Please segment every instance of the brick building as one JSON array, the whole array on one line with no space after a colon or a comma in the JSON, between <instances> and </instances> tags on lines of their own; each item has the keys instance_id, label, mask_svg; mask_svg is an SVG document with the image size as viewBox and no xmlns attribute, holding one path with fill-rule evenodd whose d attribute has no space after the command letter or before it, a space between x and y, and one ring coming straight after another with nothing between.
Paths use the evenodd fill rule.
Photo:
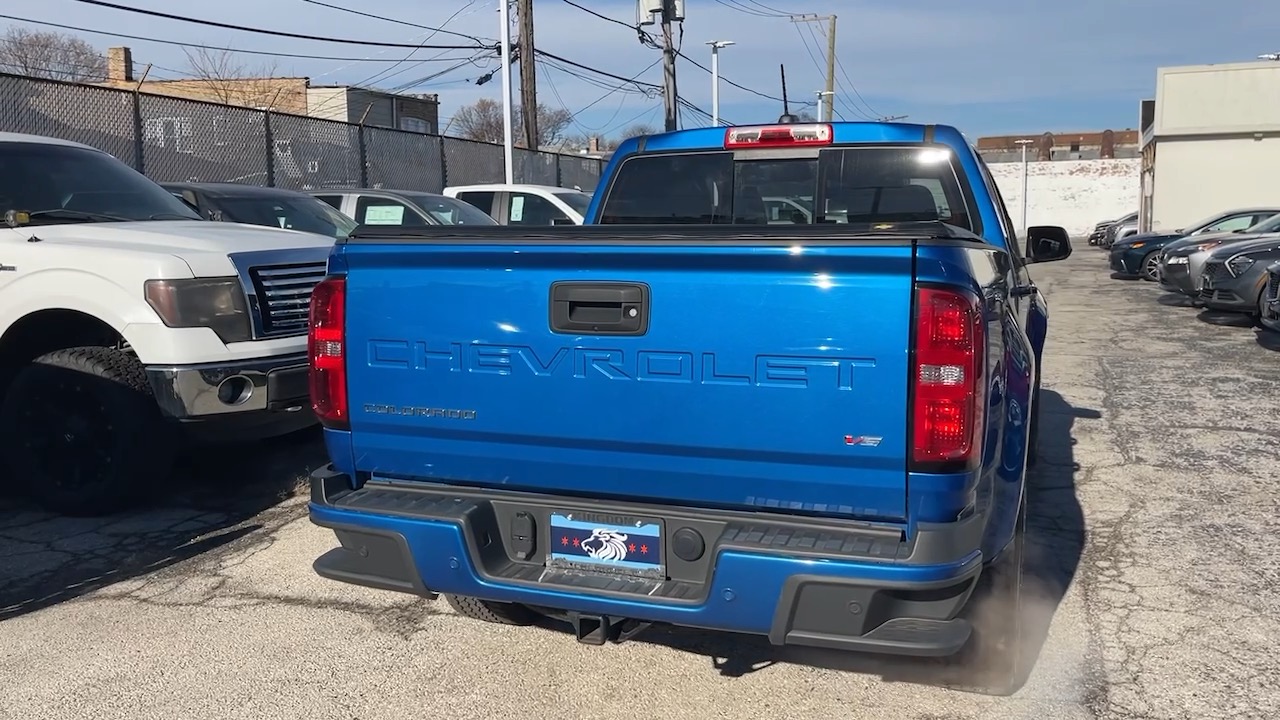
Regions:
<instances>
[{"instance_id":1,"label":"brick building","mask_svg":"<svg viewBox=\"0 0 1280 720\"><path fill-rule=\"evenodd\" d=\"M1021 161L1022 153L1018 140L1029 139L1035 142L1027 147L1029 161L1108 159L1140 157L1140 132L1134 129L1114 130L1109 129L1104 131L1047 133L1036 135L1014 135L982 137L975 142L978 151L988 163Z\"/></svg>"},{"instance_id":2,"label":"brick building","mask_svg":"<svg viewBox=\"0 0 1280 720\"><path fill-rule=\"evenodd\" d=\"M306 77L225 78L159 80L136 76L130 47L109 48L107 80L101 85L167 96L326 119L433 134L439 133L439 101L435 94L401 95L348 86L312 86Z\"/></svg>"}]
</instances>

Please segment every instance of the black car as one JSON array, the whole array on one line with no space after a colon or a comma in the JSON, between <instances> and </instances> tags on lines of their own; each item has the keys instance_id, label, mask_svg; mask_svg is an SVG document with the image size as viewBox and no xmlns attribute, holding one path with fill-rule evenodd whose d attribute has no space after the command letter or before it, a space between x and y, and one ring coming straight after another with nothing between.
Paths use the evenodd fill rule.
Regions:
<instances>
[{"instance_id":1,"label":"black car","mask_svg":"<svg viewBox=\"0 0 1280 720\"><path fill-rule=\"evenodd\" d=\"M1215 310L1242 313L1258 316L1264 315L1265 293L1269 280L1268 268L1280 258L1280 234L1272 234L1253 240L1223 245L1211 251L1203 267L1199 278L1198 299L1208 308Z\"/></svg>"},{"instance_id":2,"label":"black car","mask_svg":"<svg viewBox=\"0 0 1280 720\"><path fill-rule=\"evenodd\" d=\"M194 208L206 219L282 228L317 234L337 239L346 237L357 225L355 221L309 194L288 189L228 183L169 182L161 185Z\"/></svg>"}]
</instances>

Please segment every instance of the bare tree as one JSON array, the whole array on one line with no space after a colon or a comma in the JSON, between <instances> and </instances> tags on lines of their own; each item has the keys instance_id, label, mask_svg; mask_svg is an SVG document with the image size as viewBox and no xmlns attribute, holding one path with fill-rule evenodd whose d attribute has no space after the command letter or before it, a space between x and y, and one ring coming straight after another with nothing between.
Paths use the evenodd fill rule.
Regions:
<instances>
[{"instance_id":1,"label":"bare tree","mask_svg":"<svg viewBox=\"0 0 1280 720\"><path fill-rule=\"evenodd\" d=\"M57 32L33 31L22 27L10 26L0 38L0 71L29 76L77 82L100 82L106 79L107 64L104 56L88 42L75 36Z\"/></svg>"},{"instance_id":2,"label":"bare tree","mask_svg":"<svg viewBox=\"0 0 1280 720\"><path fill-rule=\"evenodd\" d=\"M275 107L278 103L281 87L275 80L278 68L273 64L250 66L239 60L233 52L225 50L212 50L203 48L183 49L192 81L203 84L211 98L224 104L258 108Z\"/></svg>"},{"instance_id":3,"label":"bare tree","mask_svg":"<svg viewBox=\"0 0 1280 720\"><path fill-rule=\"evenodd\" d=\"M469 139L500 144L503 140L503 123L501 103L490 98L481 98L471 105L465 106L457 111L453 117L452 122L459 130L461 136ZM564 108L552 109L540 104L537 108L538 119L539 147L555 144L564 138L566 130L572 121L572 114ZM513 110L513 127L517 128L523 125L523 108L517 105ZM521 147L525 144L517 138L516 145Z\"/></svg>"}]
</instances>

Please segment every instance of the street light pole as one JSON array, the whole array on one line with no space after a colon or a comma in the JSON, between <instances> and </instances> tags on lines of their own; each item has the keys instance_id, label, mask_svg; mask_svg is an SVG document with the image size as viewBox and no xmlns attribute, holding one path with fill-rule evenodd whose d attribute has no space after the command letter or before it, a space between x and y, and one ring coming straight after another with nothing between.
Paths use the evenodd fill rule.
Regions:
<instances>
[{"instance_id":1,"label":"street light pole","mask_svg":"<svg viewBox=\"0 0 1280 720\"><path fill-rule=\"evenodd\" d=\"M508 0L499 0L499 10L501 27L500 38L500 66L502 97L504 161L506 184L514 184L512 107L511 80L510 74L511 64L511 44Z\"/></svg>"},{"instance_id":2,"label":"street light pole","mask_svg":"<svg viewBox=\"0 0 1280 720\"><path fill-rule=\"evenodd\" d=\"M709 41L705 43L711 47L712 102L712 123L714 127L720 125L719 90L720 83L719 72L719 59L718 61L719 50L734 44L734 41L720 40L715 41Z\"/></svg>"},{"instance_id":3,"label":"street light pole","mask_svg":"<svg viewBox=\"0 0 1280 720\"><path fill-rule=\"evenodd\" d=\"M1028 145L1032 144L1036 141L1028 139L1020 139L1015 142L1021 146L1022 156L1022 175L1021 222L1022 234L1025 240L1027 230L1028 194L1028 166L1027 151Z\"/></svg>"},{"instance_id":4,"label":"street light pole","mask_svg":"<svg viewBox=\"0 0 1280 720\"><path fill-rule=\"evenodd\" d=\"M825 98L830 95L834 95L834 92L822 91L814 91L818 99L817 107L818 115L817 122L830 122L832 118L827 118L824 120L823 115L823 111L825 104Z\"/></svg>"}]
</instances>

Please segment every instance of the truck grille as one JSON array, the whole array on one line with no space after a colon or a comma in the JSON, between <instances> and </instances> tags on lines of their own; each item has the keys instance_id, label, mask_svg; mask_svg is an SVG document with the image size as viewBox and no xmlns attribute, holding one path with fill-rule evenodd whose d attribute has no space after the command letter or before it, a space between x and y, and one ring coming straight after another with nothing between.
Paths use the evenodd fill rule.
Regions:
<instances>
[{"instance_id":1,"label":"truck grille","mask_svg":"<svg viewBox=\"0 0 1280 720\"><path fill-rule=\"evenodd\" d=\"M257 295L262 327L262 335L267 336L304 333L307 329L310 297L314 288L326 274L327 266L325 262L302 263L258 266L250 268L249 273Z\"/></svg>"}]
</instances>

